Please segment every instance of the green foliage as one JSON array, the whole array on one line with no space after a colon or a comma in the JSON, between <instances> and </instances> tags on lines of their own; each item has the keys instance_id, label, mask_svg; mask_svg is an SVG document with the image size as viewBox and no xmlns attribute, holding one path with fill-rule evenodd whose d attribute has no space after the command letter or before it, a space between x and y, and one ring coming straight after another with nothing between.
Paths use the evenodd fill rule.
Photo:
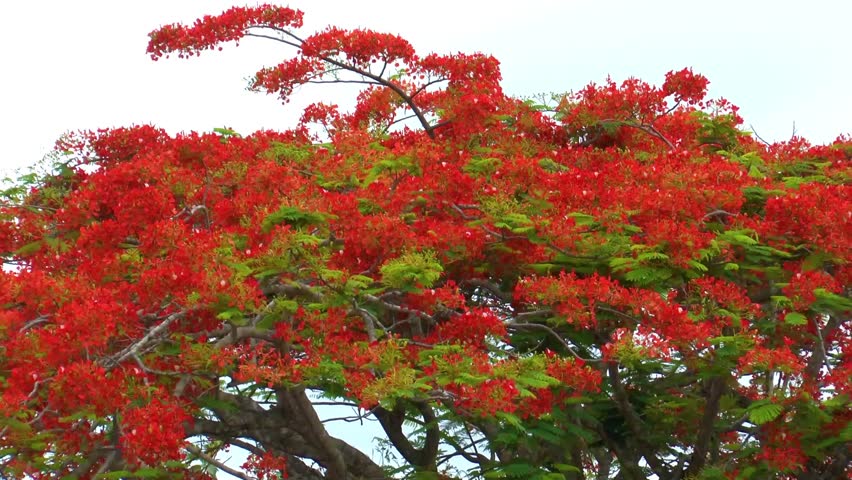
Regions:
<instances>
[{"instance_id":1,"label":"green foliage","mask_svg":"<svg viewBox=\"0 0 852 480\"><path fill-rule=\"evenodd\" d=\"M415 291L421 288L431 287L441 276L444 269L437 259L435 252L429 250L418 252L408 252L396 258L388 260L381 266L380 271L382 275L382 283L389 287L406 291Z\"/></svg>"},{"instance_id":2,"label":"green foliage","mask_svg":"<svg viewBox=\"0 0 852 480\"><path fill-rule=\"evenodd\" d=\"M489 157L473 157L468 162L463 169L467 174L476 177L487 177L493 175L500 167L502 162L499 158Z\"/></svg>"},{"instance_id":3,"label":"green foliage","mask_svg":"<svg viewBox=\"0 0 852 480\"><path fill-rule=\"evenodd\" d=\"M761 400L751 404L747 410L749 421L755 424L760 425L767 423L777 418L783 410L783 407L768 400Z\"/></svg>"},{"instance_id":4,"label":"green foliage","mask_svg":"<svg viewBox=\"0 0 852 480\"><path fill-rule=\"evenodd\" d=\"M417 176L422 173L419 165L414 157L410 156L401 156L399 157L387 157L380 160L370 169L364 180L362 185L366 186L376 181L379 177L384 175L393 176L408 174ZM383 147L376 146L377 150Z\"/></svg>"},{"instance_id":5,"label":"green foliage","mask_svg":"<svg viewBox=\"0 0 852 480\"><path fill-rule=\"evenodd\" d=\"M299 165L303 164L313 157L313 148L310 146L279 142L272 142L271 146L267 152L266 156L280 162L292 162Z\"/></svg>"},{"instance_id":6,"label":"green foliage","mask_svg":"<svg viewBox=\"0 0 852 480\"><path fill-rule=\"evenodd\" d=\"M270 232L274 226L284 223L298 229L308 226L321 224L326 221L328 215L314 212L308 212L296 207L287 205L283 205L276 211L267 216L263 221L261 228L263 232Z\"/></svg>"},{"instance_id":7,"label":"green foliage","mask_svg":"<svg viewBox=\"0 0 852 480\"><path fill-rule=\"evenodd\" d=\"M701 111L695 111L691 115L699 122L700 128L697 136L700 143L706 146L708 150L713 151L726 150L737 144L738 138L744 134L737 127L737 122L734 116L729 114L718 115L714 115Z\"/></svg>"},{"instance_id":8,"label":"green foliage","mask_svg":"<svg viewBox=\"0 0 852 480\"><path fill-rule=\"evenodd\" d=\"M567 167L557 163L553 160L549 158L544 158L539 161L539 166L545 171L550 173L554 173L567 170Z\"/></svg>"}]
</instances>

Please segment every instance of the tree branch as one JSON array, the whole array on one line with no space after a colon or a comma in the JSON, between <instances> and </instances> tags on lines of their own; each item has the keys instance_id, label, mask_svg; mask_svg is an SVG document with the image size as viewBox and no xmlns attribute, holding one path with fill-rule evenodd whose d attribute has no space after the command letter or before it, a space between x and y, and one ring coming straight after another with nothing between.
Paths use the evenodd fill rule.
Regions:
<instances>
[{"instance_id":1,"label":"tree branch","mask_svg":"<svg viewBox=\"0 0 852 480\"><path fill-rule=\"evenodd\" d=\"M508 329L523 329L523 328L543 330L551 335L555 339L576 359L585 362L599 362L602 360L596 359L589 359L583 358L575 351L573 347L564 340L564 338L551 328L546 325L534 323L509 323L507 326Z\"/></svg>"},{"instance_id":2,"label":"tree branch","mask_svg":"<svg viewBox=\"0 0 852 480\"><path fill-rule=\"evenodd\" d=\"M373 413L381 424L389 439L405 460L416 466L429 471L437 471L437 458L440 439L440 433L433 410L424 403L416 405L422 416L426 433L426 439L424 447L420 449L415 448L402 430L405 417L405 412L401 405L397 404L393 411L389 411L381 406L374 409Z\"/></svg>"},{"instance_id":3,"label":"tree branch","mask_svg":"<svg viewBox=\"0 0 852 480\"><path fill-rule=\"evenodd\" d=\"M290 423L306 440L320 450L323 454L324 462L321 462L331 477L343 479L347 478L348 468L342 454L337 448L315 411L303 388L288 388L275 391L278 397L287 408L291 419L300 419Z\"/></svg>"},{"instance_id":4,"label":"tree branch","mask_svg":"<svg viewBox=\"0 0 852 480\"><path fill-rule=\"evenodd\" d=\"M611 362L607 368L609 375L610 381L618 408L624 417L627 425L639 445L641 454L657 475L661 478L667 478L669 473L649 447L645 439L647 429L643 422L633 407L629 400L626 390L622 384L617 364Z\"/></svg>"},{"instance_id":5,"label":"tree branch","mask_svg":"<svg viewBox=\"0 0 852 480\"><path fill-rule=\"evenodd\" d=\"M103 359L102 364L109 369L114 368L127 359L138 354L143 348L148 346L153 339L166 331L171 324L185 316L188 311L184 310L167 316L161 323L156 326L151 328L143 337L126 348L113 357Z\"/></svg>"},{"instance_id":6,"label":"tree branch","mask_svg":"<svg viewBox=\"0 0 852 480\"><path fill-rule=\"evenodd\" d=\"M186 450L187 450L205 462L213 465L217 468L233 476L243 480L256 480L256 477L249 476L238 470L232 468L226 464L203 452L200 448L195 445L190 443L185 446Z\"/></svg>"},{"instance_id":7,"label":"tree branch","mask_svg":"<svg viewBox=\"0 0 852 480\"><path fill-rule=\"evenodd\" d=\"M435 138L434 130L440 125L430 125L425 116L413 99L413 97L409 95L397 84L371 72L343 62L330 57L320 57L319 59L330 64L372 80L390 89L400 97L410 108L427 134L431 138ZM290 42L284 39L260 34L256 34L246 33L246 35L269 39L283 43L301 50L301 44L303 40L290 32L284 29L267 26L258 26L258 28L268 28L277 31L291 37L299 43Z\"/></svg>"},{"instance_id":8,"label":"tree branch","mask_svg":"<svg viewBox=\"0 0 852 480\"><path fill-rule=\"evenodd\" d=\"M704 412L700 423L696 440L690 462L684 476L688 478L699 473L706 463L708 451L715 432L715 423L720 407L720 401L725 389L725 380L721 377L714 377L708 381L708 385Z\"/></svg>"}]
</instances>

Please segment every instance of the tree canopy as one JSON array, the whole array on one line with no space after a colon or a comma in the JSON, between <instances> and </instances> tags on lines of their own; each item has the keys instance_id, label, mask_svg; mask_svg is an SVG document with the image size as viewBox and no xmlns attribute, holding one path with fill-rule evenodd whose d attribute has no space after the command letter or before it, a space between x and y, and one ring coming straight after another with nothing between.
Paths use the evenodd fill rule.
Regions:
<instances>
[{"instance_id":1,"label":"tree canopy","mask_svg":"<svg viewBox=\"0 0 852 480\"><path fill-rule=\"evenodd\" d=\"M68 134L45 165L6 185L0 216L0 475L4 478L209 478L222 470L244 479L520 478L544 480L780 478L833 479L849 475L852 277L852 139L840 136L832 145L815 146L800 138L770 144L743 130L737 108L726 100L705 98L708 79L688 69L670 72L659 87L636 79L590 85L573 93L518 99L503 94L498 60L484 54L420 55L398 35L332 27L303 37L301 11L264 4L159 28L150 34L149 55L189 57L251 36L277 42L294 56L256 73L250 88L287 98L306 84L351 83L361 86L354 109L313 103L291 130L240 134L229 129L173 135L149 125ZM384 464L329 433L315 406L330 403L351 407L353 418L380 424L390 459ZM217 461L228 447L250 453L243 466Z\"/></svg>"}]
</instances>

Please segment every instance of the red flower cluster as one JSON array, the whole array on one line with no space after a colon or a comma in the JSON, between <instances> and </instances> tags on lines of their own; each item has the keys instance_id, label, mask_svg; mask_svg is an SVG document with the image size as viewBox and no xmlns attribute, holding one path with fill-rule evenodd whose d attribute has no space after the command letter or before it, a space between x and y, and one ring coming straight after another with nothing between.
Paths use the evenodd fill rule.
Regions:
<instances>
[{"instance_id":1,"label":"red flower cluster","mask_svg":"<svg viewBox=\"0 0 852 480\"><path fill-rule=\"evenodd\" d=\"M504 322L491 309L477 308L452 317L448 320L439 324L433 333L425 340L429 343L457 343L484 346L484 342L490 337L497 339L505 339L506 329Z\"/></svg>"},{"instance_id":2,"label":"red flower cluster","mask_svg":"<svg viewBox=\"0 0 852 480\"><path fill-rule=\"evenodd\" d=\"M167 392L160 392L161 398L153 400L145 405L128 409L123 415L121 420L123 431L122 440L123 454L128 461L134 464L150 464L155 465L171 460L180 460L182 456L181 449L185 444L185 430L192 419L186 412L183 407L169 401Z\"/></svg>"},{"instance_id":3,"label":"red flower cluster","mask_svg":"<svg viewBox=\"0 0 852 480\"><path fill-rule=\"evenodd\" d=\"M197 21L191 26L176 24L164 26L150 34L148 52L154 60L173 52L178 52L179 57L196 55L206 49L212 49L220 43L239 40L245 36L246 29L252 27L272 27L282 29L290 27L298 28L302 26L303 13L298 10L265 4L254 7L234 7L216 16L207 15Z\"/></svg>"},{"instance_id":4,"label":"red flower cluster","mask_svg":"<svg viewBox=\"0 0 852 480\"><path fill-rule=\"evenodd\" d=\"M665 81L661 89L668 95L674 95L676 102L685 102L688 104L694 104L699 102L704 99L709 82L707 78L702 75L693 73L691 69L684 69L677 72L668 72L665 77Z\"/></svg>"},{"instance_id":5,"label":"red flower cluster","mask_svg":"<svg viewBox=\"0 0 852 480\"><path fill-rule=\"evenodd\" d=\"M301 53L306 56L318 58L333 57L342 54L355 65L362 67L368 67L372 62L381 61L391 63L398 61L408 62L414 60L414 50L409 42L396 35L382 33L361 29L347 31L336 27L330 27L326 30L308 37L301 43Z\"/></svg>"},{"instance_id":6,"label":"red flower cluster","mask_svg":"<svg viewBox=\"0 0 852 480\"><path fill-rule=\"evenodd\" d=\"M755 371L768 371L799 372L804 368L805 362L791 351L789 345L789 340L786 341L784 345L773 348L760 345L756 345L739 360L739 367L741 371L747 373Z\"/></svg>"},{"instance_id":7,"label":"red flower cluster","mask_svg":"<svg viewBox=\"0 0 852 480\"><path fill-rule=\"evenodd\" d=\"M816 300L816 291L820 289L826 292L837 294L842 292L843 286L838 283L837 280L827 273L819 270L806 270L793 273L788 284L782 288L783 293L791 300L793 309L799 311L807 310Z\"/></svg>"},{"instance_id":8,"label":"red flower cluster","mask_svg":"<svg viewBox=\"0 0 852 480\"><path fill-rule=\"evenodd\" d=\"M251 454L242 467L255 475L258 480L277 480L281 478L288 478L286 467L286 459L282 457L276 456L268 452L264 452L263 455Z\"/></svg>"}]
</instances>

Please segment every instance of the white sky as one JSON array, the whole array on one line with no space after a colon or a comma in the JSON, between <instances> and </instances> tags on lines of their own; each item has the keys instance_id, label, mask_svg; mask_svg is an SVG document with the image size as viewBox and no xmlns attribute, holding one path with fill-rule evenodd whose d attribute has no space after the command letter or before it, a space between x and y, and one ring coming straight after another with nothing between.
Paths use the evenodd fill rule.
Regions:
<instances>
[{"instance_id":1,"label":"white sky","mask_svg":"<svg viewBox=\"0 0 852 480\"><path fill-rule=\"evenodd\" d=\"M633 75L658 84L666 71L690 66L711 79L711 96L723 96L741 107L744 118L767 140L787 139L793 130L817 143L830 142L838 133L852 133L852 26L852 1L732 1L528 0L516 3L465 1L307 0L290 4L307 12L305 33L329 24L396 32L409 39L421 52L482 51L495 55L502 63L506 91L517 95L576 89L611 74L617 81ZM260 128L287 128L299 114L298 106L323 95L325 101L344 101L350 96L317 85L307 89L291 104L283 108L275 97L245 92L246 79L260 66L274 64L291 52L257 39L248 39L238 48L206 53L197 59L151 62L144 52L149 31L166 22L191 21L203 13L217 13L233 4L229 0L63 1L21 0L4 4L0 22L0 169L36 163L52 146L57 137L68 130L152 123L173 132L229 126L244 134Z\"/></svg>"},{"instance_id":2,"label":"white sky","mask_svg":"<svg viewBox=\"0 0 852 480\"><path fill-rule=\"evenodd\" d=\"M306 12L306 33L330 24L399 33L422 52L481 51L495 55L502 63L505 90L516 95L579 89L591 81L602 82L608 74L619 81L632 75L659 84L667 71L689 66L711 79L711 95L725 97L742 108L741 115L767 140L789 139L794 123L799 134L817 143L831 142L839 133L852 133L852 2L819 0L802 1L728 0L705 1L661 0L530 0L509 3L455 0L406 1L402 0L306 0L290 4ZM138 1L92 0L4 1L0 22L0 171L35 163L52 148L53 143L64 131L149 123L174 131L208 131L225 125L245 134L260 128L288 128L301 113L297 106L321 98L327 102L347 102L341 90L312 86L284 108L275 97L245 92L246 78L263 65L272 65L291 54L286 48L251 38L222 52L206 52L199 59L151 61L145 53L148 32L164 23L189 22L206 13L218 13L236 3L226 0L154 0ZM348 430L363 441L373 435L360 428Z\"/></svg>"}]
</instances>

